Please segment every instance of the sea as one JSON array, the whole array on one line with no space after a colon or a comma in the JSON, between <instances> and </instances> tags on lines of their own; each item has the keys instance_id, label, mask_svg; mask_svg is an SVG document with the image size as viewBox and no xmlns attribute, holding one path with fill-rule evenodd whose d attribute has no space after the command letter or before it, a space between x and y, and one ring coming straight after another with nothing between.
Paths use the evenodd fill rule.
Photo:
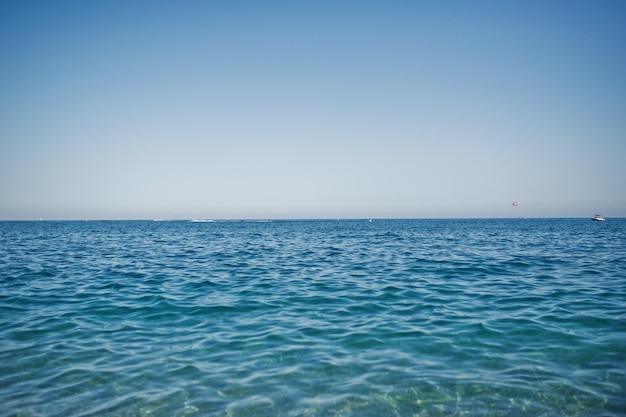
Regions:
<instances>
[{"instance_id":1,"label":"sea","mask_svg":"<svg viewBox=\"0 0 626 417\"><path fill-rule=\"evenodd\" d=\"M479 219L200 221L0 221L0 416L123 416L127 417L254 416L326 417L438 416L626 416L626 219L608 219L604 223L583 219Z\"/></svg>"}]
</instances>

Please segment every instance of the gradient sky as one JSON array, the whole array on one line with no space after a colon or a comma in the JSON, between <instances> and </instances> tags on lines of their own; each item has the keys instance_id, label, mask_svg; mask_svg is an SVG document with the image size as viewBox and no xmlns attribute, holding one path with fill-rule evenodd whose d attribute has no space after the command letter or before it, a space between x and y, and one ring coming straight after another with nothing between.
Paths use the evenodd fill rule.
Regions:
<instances>
[{"instance_id":1,"label":"gradient sky","mask_svg":"<svg viewBox=\"0 0 626 417\"><path fill-rule=\"evenodd\" d=\"M626 216L626 1L538 1L5 1L0 2L0 219L297 218L464 217L586 217L600 212L607 217Z\"/></svg>"}]
</instances>

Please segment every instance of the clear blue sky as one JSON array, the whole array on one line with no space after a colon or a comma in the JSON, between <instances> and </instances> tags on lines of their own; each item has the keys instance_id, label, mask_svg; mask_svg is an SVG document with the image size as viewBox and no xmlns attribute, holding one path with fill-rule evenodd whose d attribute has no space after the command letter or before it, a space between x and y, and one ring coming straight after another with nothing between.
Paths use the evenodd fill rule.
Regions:
<instances>
[{"instance_id":1,"label":"clear blue sky","mask_svg":"<svg viewBox=\"0 0 626 417\"><path fill-rule=\"evenodd\" d=\"M0 2L0 219L295 218L464 217L547 217L626 216L626 1L431 1L5 1Z\"/></svg>"}]
</instances>

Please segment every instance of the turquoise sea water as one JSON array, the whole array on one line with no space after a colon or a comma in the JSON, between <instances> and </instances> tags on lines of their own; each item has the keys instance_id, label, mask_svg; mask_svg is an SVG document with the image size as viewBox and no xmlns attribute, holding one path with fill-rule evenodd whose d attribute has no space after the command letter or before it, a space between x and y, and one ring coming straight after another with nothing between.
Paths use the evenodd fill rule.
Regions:
<instances>
[{"instance_id":1,"label":"turquoise sea water","mask_svg":"<svg viewBox=\"0 0 626 417\"><path fill-rule=\"evenodd\" d=\"M0 416L626 416L626 218L595 222L585 219L511 219L507 220L383 220L237 222L0 222Z\"/></svg>"}]
</instances>

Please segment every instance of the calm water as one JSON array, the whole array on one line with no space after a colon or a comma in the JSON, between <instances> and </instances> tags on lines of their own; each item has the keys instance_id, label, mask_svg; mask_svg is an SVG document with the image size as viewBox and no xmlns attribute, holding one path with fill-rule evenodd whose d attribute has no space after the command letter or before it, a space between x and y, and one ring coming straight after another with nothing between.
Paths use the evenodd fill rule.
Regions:
<instances>
[{"instance_id":1,"label":"calm water","mask_svg":"<svg viewBox=\"0 0 626 417\"><path fill-rule=\"evenodd\" d=\"M626 219L610 219L603 223L585 219L523 220L412 220L228 222L0 222L0 416L560 416L626 416Z\"/></svg>"}]
</instances>

